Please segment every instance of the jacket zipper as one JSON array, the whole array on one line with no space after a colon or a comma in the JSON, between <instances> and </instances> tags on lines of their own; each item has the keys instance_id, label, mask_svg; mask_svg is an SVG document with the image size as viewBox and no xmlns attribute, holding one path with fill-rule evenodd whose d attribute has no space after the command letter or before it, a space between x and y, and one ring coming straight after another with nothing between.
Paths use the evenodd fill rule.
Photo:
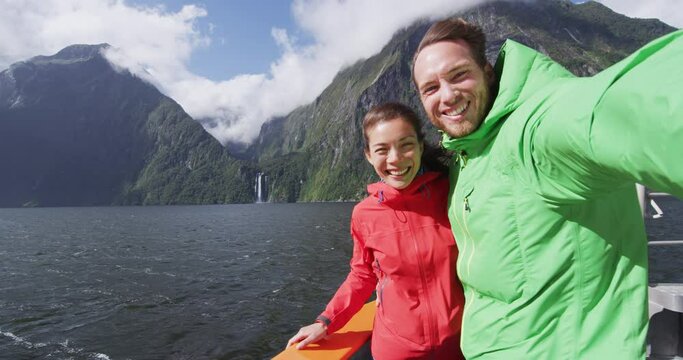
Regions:
<instances>
[{"instance_id":1,"label":"jacket zipper","mask_svg":"<svg viewBox=\"0 0 683 360\"><path fill-rule=\"evenodd\" d=\"M460 217L462 220L462 224L457 213L454 212L453 217L456 221L458 226L465 237L462 253L468 257L466 264L465 261L458 261L458 272L463 274L461 267L466 266L467 274L468 278L470 274L470 266L475 250L475 242L470 233L467 225L466 214L472 211L469 202L469 198L474 190L474 186L463 198L462 212ZM467 311L474 299L475 294L473 288L467 286L466 292L469 294L466 299L463 309L463 315L468 312ZM460 172L467 166L467 156L466 152L462 151L457 155L460 163ZM461 339L466 337L465 332L467 328L466 322L467 320L465 316L462 317L461 330ZM468 243L472 244L470 253L467 253Z\"/></svg>"},{"instance_id":2,"label":"jacket zipper","mask_svg":"<svg viewBox=\"0 0 683 360\"><path fill-rule=\"evenodd\" d=\"M474 190L473 187L465 197L464 196L463 203L462 216L463 231L465 234L466 238L470 240L472 246L471 250L468 255L467 266L467 275L470 276L470 268L472 259L473 259L476 248L475 242L468 228L467 223L467 213L471 213L471 209L469 203L469 198Z\"/></svg>"},{"instance_id":3,"label":"jacket zipper","mask_svg":"<svg viewBox=\"0 0 683 360\"><path fill-rule=\"evenodd\" d=\"M460 163L460 170L462 170L466 167L468 159L467 154L465 151L459 151L461 152L457 153L458 159Z\"/></svg>"},{"instance_id":4,"label":"jacket zipper","mask_svg":"<svg viewBox=\"0 0 683 360\"><path fill-rule=\"evenodd\" d=\"M407 221L409 226L414 246L420 274L421 281L424 292L426 295L426 300L428 315L429 339L429 343L432 348L433 349L437 342L436 340L438 331L435 326L433 316L434 316L432 307L431 302L431 294L428 287L423 263L420 255L419 246L417 239L415 235L415 231L410 221ZM406 201L403 201L404 208L409 211Z\"/></svg>"},{"instance_id":5,"label":"jacket zipper","mask_svg":"<svg viewBox=\"0 0 683 360\"><path fill-rule=\"evenodd\" d=\"M475 243L467 226L466 213L471 212L469 201L469 196L474 192L474 186L463 197L463 208L461 217L462 219L462 225L456 213L454 217L460 228L465 236L465 245L463 251L466 255L468 240L472 244L472 248L468 255L468 259L466 265L467 275L469 278L470 272L470 266L475 250ZM460 163L460 171L465 170L463 169L467 166L468 158L467 154L464 150L457 153L458 158Z\"/></svg>"},{"instance_id":6,"label":"jacket zipper","mask_svg":"<svg viewBox=\"0 0 683 360\"><path fill-rule=\"evenodd\" d=\"M383 292L385 284L387 280L387 276L382 270L378 259L375 259L375 261L376 265L381 277L380 286L379 285L378 301L377 306L381 306L383 302Z\"/></svg>"},{"instance_id":7,"label":"jacket zipper","mask_svg":"<svg viewBox=\"0 0 683 360\"><path fill-rule=\"evenodd\" d=\"M469 202L469 198L475 189L473 188L463 197L462 208L462 212L459 217L455 212L453 217L464 236L463 243L463 248L458 250L460 253L468 257L467 262L458 262L458 269L459 273L466 274L469 278L470 272L470 265L475 249L475 242L468 228L466 218L466 213L472 212ZM471 244L471 250L467 252L470 242ZM461 265L466 265L466 269L461 269ZM462 271L460 270L466 270L466 273Z\"/></svg>"},{"instance_id":8,"label":"jacket zipper","mask_svg":"<svg viewBox=\"0 0 683 360\"><path fill-rule=\"evenodd\" d=\"M471 250L468 256L466 267L467 271L467 276L469 277L471 272L470 268L472 260L474 256L476 248L476 244L474 239L471 234L467 225L467 213L471 213L471 209L469 203L469 196L473 193L474 189L473 187L466 196L463 198L462 220L464 226L462 228L465 235L467 239L469 239L472 245ZM472 302L474 302L474 296L475 294L473 288L468 287L469 296L469 300L466 300L463 309L463 315L467 312L467 309ZM464 333L466 330L466 320L465 316L463 316L461 326L461 337L464 337Z\"/></svg>"},{"instance_id":9,"label":"jacket zipper","mask_svg":"<svg viewBox=\"0 0 683 360\"><path fill-rule=\"evenodd\" d=\"M468 247L468 237L464 227L461 223L456 211L453 211L453 216L458 226L461 231L465 236L463 240L463 247L458 249L459 253L466 255ZM465 168L467 161L467 156L465 151L461 151L456 153L458 164L459 162L459 173ZM457 266L457 272L461 274L465 274L460 269L464 262L458 261ZM464 198L464 203L468 210L469 206L467 198L471 192L471 190ZM464 220L464 212L463 214L463 222ZM449 207L449 213L451 210Z\"/></svg>"}]
</instances>

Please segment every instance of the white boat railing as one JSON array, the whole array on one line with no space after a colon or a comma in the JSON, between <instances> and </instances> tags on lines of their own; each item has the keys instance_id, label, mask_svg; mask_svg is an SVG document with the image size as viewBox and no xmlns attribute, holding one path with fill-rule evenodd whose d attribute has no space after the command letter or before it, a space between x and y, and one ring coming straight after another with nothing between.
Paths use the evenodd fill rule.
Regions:
<instances>
[{"instance_id":1,"label":"white boat railing","mask_svg":"<svg viewBox=\"0 0 683 360\"><path fill-rule=\"evenodd\" d=\"M649 315L649 325L647 337L647 350L648 360L683 359L683 284L677 283L660 283L658 284L650 284L648 289Z\"/></svg>"},{"instance_id":2,"label":"white boat railing","mask_svg":"<svg viewBox=\"0 0 683 360\"><path fill-rule=\"evenodd\" d=\"M675 245L683 245L683 240L663 240L661 241L652 241L648 242L648 245L651 246L656 246Z\"/></svg>"},{"instance_id":3,"label":"white boat railing","mask_svg":"<svg viewBox=\"0 0 683 360\"><path fill-rule=\"evenodd\" d=\"M651 217L655 219L661 218L664 214L662 210L655 201L654 198L661 197L667 197L672 195L662 192L651 192L647 190L644 186L640 184L636 184L636 187L639 200L643 217ZM654 210L654 214L648 211L648 204Z\"/></svg>"},{"instance_id":4,"label":"white boat railing","mask_svg":"<svg viewBox=\"0 0 683 360\"><path fill-rule=\"evenodd\" d=\"M649 311L649 324L647 340L647 348L648 360L683 359L683 283L657 283L650 284L648 289ZM656 219L663 217L664 213L653 198L672 196L666 193L648 191L643 185L637 184L636 186L642 213L644 218L650 217ZM648 246L668 246L683 245L683 240L648 241Z\"/></svg>"}]
</instances>

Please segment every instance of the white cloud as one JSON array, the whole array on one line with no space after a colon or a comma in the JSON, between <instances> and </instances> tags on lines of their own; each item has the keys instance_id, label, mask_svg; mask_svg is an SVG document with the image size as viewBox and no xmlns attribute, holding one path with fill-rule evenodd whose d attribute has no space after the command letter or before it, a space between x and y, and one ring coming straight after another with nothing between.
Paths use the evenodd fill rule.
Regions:
<instances>
[{"instance_id":1,"label":"white cloud","mask_svg":"<svg viewBox=\"0 0 683 360\"><path fill-rule=\"evenodd\" d=\"M188 5L177 12L171 12L162 7L134 7L120 0L0 0L0 69L11 63L40 54L51 54L70 44L107 42L114 46L105 54L113 63L126 68L152 83L183 106L190 115L205 122L205 128L220 141L251 141L257 136L262 124L275 116L280 116L315 99L343 66L371 56L381 50L395 32L421 18L437 18L485 1L481 0L432 0L419 2L412 0L293 0L292 12L299 27L313 38L312 44L302 45L284 29L273 28L270 33L282 52L280 58L273 61L267 73L241 75L227 81L216 82L191 73L187 65L194 50L210 45L213 25L209 26L208 33L201 33L195 24L207 11L200 6ZM643 2L606 0L607 5L616 9L626 5L625 13L630 16L659 17L675 14L675 1L647 1L647 8L661 9L661 13L645 15Z\"/></svg>"},{"instance_id":2,"label":"white cloud","mask_svg":"<svg viewBox=\"0 0 683 360\"><path fill-rule=\"evenodd\" d=\"M283 29L272 28L273 41L281 48L281 57L272 63L268 73L236 76L232 80L217 82L192 74L186 66L194 49L210 44L211 27L208 34L201 33L195 26L197 19L207 14L200 6L188 5L176 13L167 11L164 7L134 7L121 0L0 0L0 67L40 54L51 54L70 44L107 42L114 46L105 54L114 63L149 81L182 105L187 112L196 119L210 119L211 126L206 126L208 131L221 141L251 141L257 136L262 124L273 117L286 114L296 107L312 101L331 81L341 67L378 52L395 31L421 17L438 16L482 1L466 0L454 5L451 0L437 0L417 2L411 0L341 1L295 0L292 9L298 24L313 37L313 44L302 46Z\"/></svg>"},{"instance_id":3,"label":"white cloud","mask_svg":"<svg viewBox=\"0 0 683 360\"><path fill-rule=\"evenodd\" d=\"M630 17L641 18L654 18L659 19L672 26L679 28L683 28L683 10L681 10L682 2L679 0L597 0L616 12L621 13Z\"/></svg>"},{"instance_id":4,"label":"white cloud","mask_svg":"<svg viewBox=\"0 0 683 360\"><path fill-rule=\"evenodd\" d=\"M191 5L186 6L176 13L168 13L163 7L145 8L137 8L126 5L123 1L103 0L24 0L0 0L0 66L5 67L10 63L37 55L54 53L66 46L76 43L93 44L106 42L121 49L135 59L135 63L146 66L158 72L167 72L171 69L187 72L184 65L195 48L210 44L210 39L196 31L193 26L195 19L206 15L205 9Z\"/></svg>"},{"instance_id":5,"label":"white cloud","mask_svg":"<svg viewBox=\"0 0 683 360\"><path fill-rule=\"evenodd\" d=\"M312 36L313 44L302 46L283 29L273 28L271 34L283 53L281 57L272 63L268 74L255 75L223 82L211 83L199 78L187 78L184 90L169 89L169 94L183 105L189 113L197 118L210 118L216 120L213 128L206 127L208 131L221 141L238 141L249 142L257 136L262 124L275 116L285 115L298 106L311 102L327 86L342 67L379 52L398 29L408 26L420 17L434 18L482 2L481 0L464 0L455 4L450 0L436 0L417 2L410 0L377 0L369 2L364 0L330 1L311 0L295 0L291 8L298 25ZM196 91L198 83L204 83L200 91Z\"/></svg>"}]
</instances>

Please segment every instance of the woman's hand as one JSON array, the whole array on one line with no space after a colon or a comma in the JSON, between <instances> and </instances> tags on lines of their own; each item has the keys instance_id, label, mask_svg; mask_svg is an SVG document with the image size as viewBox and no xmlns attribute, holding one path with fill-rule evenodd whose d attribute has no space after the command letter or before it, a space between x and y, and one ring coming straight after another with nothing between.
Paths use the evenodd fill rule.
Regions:
<instances>
[{"instance_id":1,"label":"woman's hand","mask_svg":"<svg viewBox=\"0 0 683 360\"><path fill-rule=\"evenodd\" d=\"M311 343L315 343L324 338L327 334L326 327L321 323L317 322L310 325L303 327L299 330L297 334L290 339L287 344L287 348L293 344L299 342L296 348L299 350Z\"/></svg>"}]
</instances>

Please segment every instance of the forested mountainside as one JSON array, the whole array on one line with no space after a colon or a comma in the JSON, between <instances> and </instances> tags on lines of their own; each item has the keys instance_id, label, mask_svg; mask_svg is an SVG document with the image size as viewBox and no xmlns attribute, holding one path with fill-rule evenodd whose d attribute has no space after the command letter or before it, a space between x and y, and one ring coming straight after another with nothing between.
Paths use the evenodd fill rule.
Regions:
<instances>
[{"instance_id":1,"label":"forested mountainside","mask_svg":"<svg viewBox=\"0 0 683 360\"><path fill-rule=\"evenodd\" d=\"M106 45L72 45L52 56L39 56L12 65L0 75L0 207L34 206L66 206L132 204L204 204L234 202L250 202L254 199L252 182L254 172L251 166L233 157L174 101L160 93L156 88L125 71L116 71L100 52Z\"/></svg>"},{"instance_id":2,"label":"forested mountainside","mask_svg":"<svg viewBox=\"0 0 683 360\"><path fill-rule=\"evenodd\" d=\"M210 135L176 103L152 86L124 70L116 70L101 54L108 45L73 45L52 56L39 56L12 65L0 74L0 207L113 205L206 204L265 201L279 202L356 200L364 197L366 184L375 181L376 176L363 157L360 125L363 116L372 106L388 101L399 101L410 105L426 119L411 81L411 64L413 53L429 24L417 23L398 32L379 54L346 67L314 101L262 126L259 137L245 150L232 154ZM566 0L491 2L452 16L461 16L482 26L488 37L487 55L492 64L504 39L511 38L549 55L579 76L591 75L623 58L649 41L675 29L657 20L632 19L616 13L596 2L576 4ZM437 138L436 130L426 120L424 126L431 142Z\"/></svg>"},{"instance_id":3,"label":"forested mountainside","mask_svg":"<svg viewBox=\"0 0 683 360\"><path fill-rule=\"evenodd\" d=\"M366 184L375 181L376 176L363 157L360 125L364 114L373 106L388 101L398 101L408 104L420 112L423 119L427 120L411 82L411 64L413 53L429 24L418 23L396 34L380 53L343 70L315 101L263 126L259 137L249 150L262 172L268 176L269 200L274 201L308 201L358 199L364 197ZM511 38L547 54L579 76L591 75L623 58L649 41L675 29L657 20L632 19L616 13L596 2L577 4L563 0L540 0L529 2L492 2L455 15L480 24L488 37L487 56L493 64L500 47L506 39ZM435 140L437 131L425 120L425 131Z\"/></svg>"}]
</instances>

